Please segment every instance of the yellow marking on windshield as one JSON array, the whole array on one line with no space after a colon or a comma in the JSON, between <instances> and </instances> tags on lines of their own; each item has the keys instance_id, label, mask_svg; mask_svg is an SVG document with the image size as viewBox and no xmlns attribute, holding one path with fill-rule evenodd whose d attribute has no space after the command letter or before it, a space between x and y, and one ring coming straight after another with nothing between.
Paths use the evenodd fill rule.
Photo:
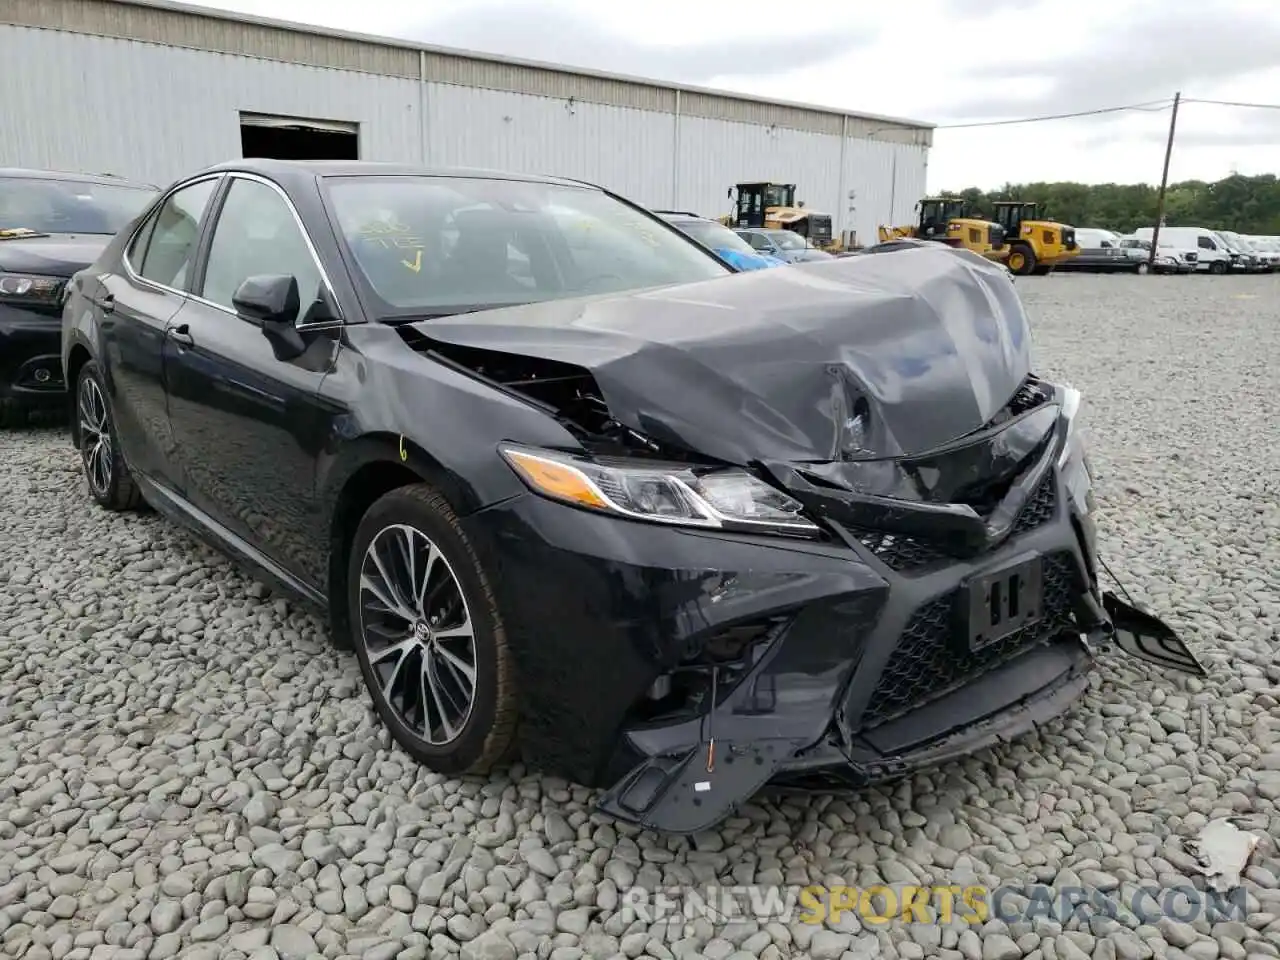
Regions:
<instances>
[{"instance_id":1,"label":"yellow marking on windshield","mask_svg":"<svg viewBox=\"0 0 1280 960\"><path fill-rule=\"evenodd\" d=\"M403 260L400 262L410 270L416 273L420 271L422 263L422 249L417 249L414 261Z\"/></svg>"}]
</instances>

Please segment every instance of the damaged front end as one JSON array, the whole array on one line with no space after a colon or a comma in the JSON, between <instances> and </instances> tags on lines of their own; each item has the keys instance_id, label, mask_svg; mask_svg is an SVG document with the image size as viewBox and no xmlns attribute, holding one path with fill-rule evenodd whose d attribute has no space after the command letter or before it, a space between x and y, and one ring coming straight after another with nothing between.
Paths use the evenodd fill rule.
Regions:
<instances>
[{"instance_id":1,"label":"damaged front end","mask_svg":"<svg viewBox=\"0 0 1280 960\"><path fill-rule=\"evenodd\" d=\"M1078 393L1029 377L992 422L969 437L935 451L904 458L800 464L770 463L761 465L825 529L833 532L888 585L882 601L868 599L861 636L837 682L836 708L813 737L769 722L812 688L813 677L798 678L787 665L789 630L803 632L803 616L777 627L772 648L759 651L757 663L734 678L730 691L711 702L696 723L647 722L627 729L625 739L643 759L601 801L603 811L662 831L691 832L707 828L765 784L821 789L852 788L893 778L1021 735L1064 712L1084 690L1093 661L1090 646L1113 640L1123 652L1163 667L1203 676L1203 667L1170 627L1100 588L1089 468L1077 426ZM707 685L718 687L715 667Z\"/></svg>"},{"instance_id":2,"label":"damaged front end","mask_svg":"<svg viewBox=\"0 0 1280 960\"><path fill-rule=\"evenodd\" d=\"M1066 710L1087 686L1094 645L1113 638L1123 651L1161 666L1203 675L1203 669L1172 629L1100 588L1090 476L1075 391L1031 376L1026 320L1008 284L987 266L923 250L742 275L730 282L576 304L534 305L519 317L503 310L404 333L413 347L546 411L577 441L573 450L502 444L501 455L534 495L527 504L500 504L503 548L527 567L571 569L572 586L545 577L537 607L511 593L523 678L534 691L554 677L561 710L540 703L524 733L531 761L607 787L600 810L664 833L707 830L769 783L807 788L855 787L895 777L1020 735ZM572 648L527 624L558 609L585 638ZM579 537L549 517L552 503L577 510Z\"/></svg>"}]
</instances>

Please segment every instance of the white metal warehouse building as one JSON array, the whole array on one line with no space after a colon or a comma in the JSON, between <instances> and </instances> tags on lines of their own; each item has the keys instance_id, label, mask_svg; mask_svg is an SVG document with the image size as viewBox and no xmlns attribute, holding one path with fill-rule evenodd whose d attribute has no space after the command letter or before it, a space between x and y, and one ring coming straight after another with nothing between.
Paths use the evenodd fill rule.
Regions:
<instances>
[{"instance_id":1,"label":"white metal warehouse building","mask_svg":"<svg viewBox=\"0 0 1280 960\"><path fill-rule=\"evenodd\" d=\"M836 233L855 231L858 242L874 242L877 224L909 222L924 191L931 124L846 112L322 29L150 0L0 0L0 165L116 174L162 185L206 166L261 150L262 137L311 136L336 147L336 156L549 174L593 181L645 205L719 216L731 208L725 192L736 181L796 182L798 198L810 209L832 214Z\"/></svg>"}]
</instances>

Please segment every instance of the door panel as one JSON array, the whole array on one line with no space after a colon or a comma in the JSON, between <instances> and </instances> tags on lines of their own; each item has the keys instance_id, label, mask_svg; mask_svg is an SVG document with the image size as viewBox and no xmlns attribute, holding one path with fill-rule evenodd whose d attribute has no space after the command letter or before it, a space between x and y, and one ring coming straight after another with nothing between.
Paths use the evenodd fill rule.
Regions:
<instances>
[{"instance_id":1,"label":"door panel","mask_svg":"<svg viewBox=\"0 0 1280 960\"><path fill-rule=\"evenodd\" d=\"M319 290L320 275L289 206L274 189L256 180L232 178L212 233L196 296L169 322L164 347L169 416L184 494L192 503L294 575L305 578L304 542L313 522L315 462L328 433L318 394L325 373L331 368L339 338L333 333L309 333L310 346L302 356L290 361L278 361L259 324L235 314L230 301L239 285L250 276L283 273L298 279L304 315Z\"/></svg>"},{"instance_id":2,"label":"door panel","mask_svg":"<svg viewBox=\"0 0 1280 960\"><path fill-rule=\"evenodd\" d=\"M104 361L119 440L128 464L138 472L169 484L175 483L172 466L173 443L164 390L163 341L165 328L186 300L184 289L195 255L201 225L218 181L210 178L175 191L144 224L126 250L122 273L104 275L95 306L102 338L98 354Z\"/></svg>"}]
</instances>

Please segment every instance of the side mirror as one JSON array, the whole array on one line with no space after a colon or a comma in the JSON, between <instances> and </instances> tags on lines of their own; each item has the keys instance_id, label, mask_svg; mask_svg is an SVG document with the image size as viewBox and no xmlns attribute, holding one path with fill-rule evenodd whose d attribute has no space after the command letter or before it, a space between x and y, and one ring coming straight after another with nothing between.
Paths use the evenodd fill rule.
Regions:
<instances>
[{"instance_id":1,"label":"side mirror","mask_svg":"<svg viewBox=\"0 0 1280 960\"><path fill-rule=\"evenodd\" d=\"M300 308L300 298L296 278L286 275L262 275L250 277L243 281L231 300L239 315L260 324L263 334L271 344L277 360L286 361L295 359L305 353L307 345L296 326Z\"/></svg>"}]
</instances>

